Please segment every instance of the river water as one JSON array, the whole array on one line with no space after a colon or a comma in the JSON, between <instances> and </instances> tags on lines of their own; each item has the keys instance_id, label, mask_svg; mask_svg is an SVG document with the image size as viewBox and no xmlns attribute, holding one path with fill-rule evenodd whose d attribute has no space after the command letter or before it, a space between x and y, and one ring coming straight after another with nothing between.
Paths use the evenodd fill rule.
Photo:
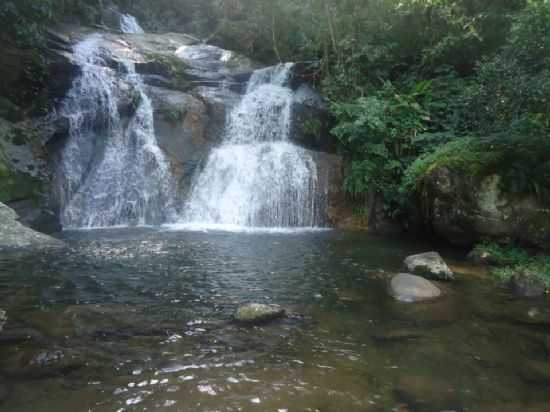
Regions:
<instances>
[{"instance_id":1,"label":"river water","mask_svg":"<svg viewBox=\"0 0 550 412\"><path fill-rule=\"evenodd\" d=\"M336 231L292 233L210 233L131 229L66 232L62 235L71 246L64 251L36 253L24 252L3 253L0 257L0 303L10 317L0 337L0 408L1 412L152 411L398 411L549 411L550 397L543 368L549 364L544 342L550 326L547 301L517 300L473 268L468 268L454 252L445 255L458 274L458 282L443 286L446 295L436 302L412 305L396 302L385 292L388 273L398 271L405 256L434 247L415 240L385 238ZM234 310L242 302L279 303L290 310L290 318L259 327L242 327L230 321Z\"/></svg>"}]
</instances>

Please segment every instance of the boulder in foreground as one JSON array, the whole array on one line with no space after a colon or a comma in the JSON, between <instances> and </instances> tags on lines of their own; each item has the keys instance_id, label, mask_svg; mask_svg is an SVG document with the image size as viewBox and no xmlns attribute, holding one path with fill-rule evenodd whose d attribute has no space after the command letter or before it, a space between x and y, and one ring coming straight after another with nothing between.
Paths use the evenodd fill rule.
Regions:
<instances>
[{"instance_id":1,"label":"boulder in foreground","mask_svg":"<svg viewBox=\"0 0 550 412\"><path fill-rule=\"evenodd\" d=\"M410 303L434 299L439 297L441 294L441 290L431 282L425 278L409 274L402 273L395 276L390 283L390 294L396 299L402 302Z\"/></svg>"},{"instance_id":2,"label":"boulder in foreground","mask_svg":"<svg viewBox=\"0 0 550 412\"><path fill-rule=\"evenodd\" d=\"M41 233L35 231L25 226L18 221L18 217L15 211L0 202L0 249L39 248L50 248L63 246L63 242Z\"/></svg>"},{"instance_id":3,"label":"boulder in foreground","mask_svg":"<svg viewBox=\"0 0 550 412\"><path fill-rule=\"evenodd\" d=\"M411 256L406 258L404 263L407 270L408 271L416 275L436 280L447 281L455 279L455 275L447 265L440 255L436 252L430 252Z\"/></svg>"},{"instance_id":4,"label":"boulder in foreground","mask_svg":"<svg viewBox=\"0 0 550 412\"><path fill-rule=\"evenodd\" d=\"M266 322L287 316L285 309L278 305L272 305L252 303L240 306L235 313L235 319L237 322L249 324L257 324Z\"/></svg>"}]
</instances>

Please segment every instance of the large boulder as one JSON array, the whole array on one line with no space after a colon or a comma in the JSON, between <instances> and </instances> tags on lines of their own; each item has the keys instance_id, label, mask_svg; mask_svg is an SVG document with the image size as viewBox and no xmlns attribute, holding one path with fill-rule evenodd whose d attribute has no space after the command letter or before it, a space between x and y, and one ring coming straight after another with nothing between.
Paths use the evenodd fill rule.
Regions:
<instances>
[{"instance_id":1,"label":"large boulder","mask_svg":"<svg viewBox=\"0 0 550 412\"><path fill-rule=\"evenodd\" d=\"M441 294L441 290L431 282L424 278L409 274L402 273L397 275L391 279L389 287L390 294L398 301L410 303L434 299L439 297Z\"/></svg>"},{"instance_id":2,"label":"large boulder","mask_svg":"<svg viewBox=\"0 0 550 412\"><path fill-rule=\"evenodd\" d=\"M273 305L253 303L250 303L240 306L237 310L234 317L237 322L245 324L258 324L263 323L286 316L286 312L285 309L278 305Z\"/></svg>"},{"instance_id":3,"label":"large boulder","mask_svg":"<svg viewBox=\"0 0 550 412\"><path fill-rule=\"evenodd\" d=\"M2 234L0 238L0 249L39 248L50 248L63 246L63 242L33 230L25 226L18 221L18 217L15 211L0 203L0 233Z\"/></svg>"},{"instance_id":4,"label":"large boulder","mask_svg":"<svg viewBox=\"0 0 550 412\"><path fill-rule=\"evenodd\" d=\"M442 166L433 169L423 180L419 200L422 220L437 235L446 239L452 243L460 245L471 245L484 239L507 240L544 248L550 248L550 208L531 194L514 194L503 190L501 177L497 174L473 175L456 168Z\"/></svg>"},{"instance_id":5,"label":"large boulder","mask_svg":"<svg viewBox=\"0 0 550 412\"><path fill-rule=\"evenodd\" d=\"M166 154L172 165L172 169L179 186L178 193L183 194L190 188L190 181L199 165L206 157L211 149L219 140L221 136L220 124L222 115L217 114L216 110L224 110L211 104L205 97L157 87L149 86L146 91L151 100L154 108L154 120L155 134L160 147Z\"/></svg>"},{"instance_id":6,"label":"large boulder","mask_svg":"<svg viewBox=\"0 0 550 412\"><path fill-rule=\"evenodd\" d=\"M437 280L447 281L456 279L455 278L454 274L442 258L437 252L427 252L429 253L424 253L407 257L404 262L405 267L408 271L417 275Z\"/></svg>"}]
</instances>

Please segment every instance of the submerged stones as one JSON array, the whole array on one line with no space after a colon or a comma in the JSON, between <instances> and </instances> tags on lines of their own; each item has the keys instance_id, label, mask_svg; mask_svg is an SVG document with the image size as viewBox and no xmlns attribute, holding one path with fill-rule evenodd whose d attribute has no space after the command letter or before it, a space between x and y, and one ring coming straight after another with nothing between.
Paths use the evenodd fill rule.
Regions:
<instances>
[{"instance_id":1,"label":"submerged stones","mask_svg":"<svg viewBox=\"0 0 550 412\"><path fill-rule=\"evenodd\" d=\"M407 257L404 263L407 270L416 275L436 280L448 281L455 279L455 275L447 265L440 255L436 252L429 252Z\"/></svg>"},{"instance_id":2,"label":"submerged stones","mask_svg":"<svg viewBox=\"0 0 550 412\"><path fill-rule=\"evenodd\" d=\"M391 280L389 288L390 294L396 299L402 302L407 302L409 303L423 301L438 298L441 294L441 290L430 281L421 277L409 274L403 273L397 275Z\"/></svg>"},{"instance_id":3,"label":"submerged stones","mask_svg":"<svg viewBox=\"0 0 550 412\"><path fill-rule=\"evenodd\" d=\"M238 308L234 316L235 320L240 323L247 324L256 324L268 322L276 319L286 317L286 310L279 305L269 304L250 303L242 305Z\"/></svg>"}]
</instances>

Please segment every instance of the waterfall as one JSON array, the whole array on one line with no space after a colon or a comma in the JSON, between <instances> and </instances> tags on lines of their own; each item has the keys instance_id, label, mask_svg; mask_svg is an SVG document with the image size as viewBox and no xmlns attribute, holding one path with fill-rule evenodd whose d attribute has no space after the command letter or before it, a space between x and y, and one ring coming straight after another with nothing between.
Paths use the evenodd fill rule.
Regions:
<instances>
[{"instance_id":1,"label":"waterfall","mask_svg":"<svg viewBox=\"0 0 550 412\"><path fill-rule=\"evenodd\" d=\"M139 24L136 18L129 14L120 14L120 29L122 33L131 34L138 34L145 33L143 29Z\"/></svg>"},{"instance_id":2,"label":"waterfall","mask_svg":"<svg viewBox=\"0 0 550 412\"><path fill-rule=\"evenodd\" d=\"M62 115L69 119L69 137L61 154L58 176L61 183L61 220L64 228L83 228L159 224L167 222L174 213L173 184L168 163L158 146L154 135L153 112L151 102L146 93L140 76L136 74L134 63L125 56L109 56L107 50L102 47L102 36L92 35L74 47L74 57L81 70L63 104ZM107 58L119 62L118 72L107 64Z\"/></svg>"},{"instance_id":3,"label":"waterfall","mask_svg":"<svg viewBox=\"0 0 550 412\"><path fill-rule=\"evenodd\" d=\"M223 143L212 151L203 168L194 181L181 223L186 228L213 228L230 229L247 227L280 228L314 227L322 224L321 211L323 207L323 190L319 190L316 164L308 151L290 143L293 92L289 86L292 64L285 64L256 71L248 83L247 90L240 103L230 114Z\"/></svg>"}]
</instances>

